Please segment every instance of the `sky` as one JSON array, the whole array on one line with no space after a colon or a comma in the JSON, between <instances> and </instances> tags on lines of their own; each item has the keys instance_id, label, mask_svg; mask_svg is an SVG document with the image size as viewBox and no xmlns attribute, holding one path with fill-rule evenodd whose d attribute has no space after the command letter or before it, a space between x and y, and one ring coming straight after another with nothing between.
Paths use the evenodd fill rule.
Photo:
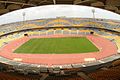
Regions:
<instances>
[{"instance_id":1,"label":"sky","mask_svg":"<svg viewBox=\"0 0 120 80\"><path fill-rule=\"evenodd\" d=\"M47 5L45 6L40 6L27 8L14 11L8 13L0 16L0 25L10 23L22 21L24 20L23 17L23 13L25 13L25 20L33 20L37 19L50 18L62 17L64 16L68 18L74 17L77 18L75 17L82 18L93 18L93 14L92 11L94 8L95 12L95 17L98 18L107 19L120 20L120 15L113 12L102 9L91 7L87 6L73 5Z\"/></svg>"}]
</instances>

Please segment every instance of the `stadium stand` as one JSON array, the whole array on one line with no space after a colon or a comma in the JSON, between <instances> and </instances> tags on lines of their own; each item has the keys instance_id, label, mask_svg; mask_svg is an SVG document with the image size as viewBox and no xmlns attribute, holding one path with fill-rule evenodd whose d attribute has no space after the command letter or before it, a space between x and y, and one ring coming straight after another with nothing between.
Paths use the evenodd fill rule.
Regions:
<instances>
[{"instance_id":1,"label":"stadium stand","mask_svg":"<svg viewBox=\"0 0 120 80\"><path fill-rule=\"evenodd\" d=\"M29 35L29 37L38 36L42 36L58 34L69 35L67 34L74 35L90 35L91 33L96 36L104 37L112 42L117 46L118 50L118 54L114 55L110 57L99 60L93 63L77 64L68 64L60 66L61 67L56 66L52 66L52 68L48 68L47 69L46 64L41 64L39 65L35 64L31 64L21 63L21 59L19 58L14 58L14 60L10 60L2 56L0 56L0 80L120 80L120 29L120 22L116 20L97 19L87 18L65 18L61 17L63 18L55 18L43 19L33 20L21 22L12 23L1 25L0 26L0 48L1 48L8 44L12 41L20 39L25 36L25 34ZM112 11L117 13L120 14L120 1L118 0L68 0L0 0L0 15L16 10L17 10L29 7L50 4L71 4L84 5L96 7ZM96 65L97 63L97 66L93 66Z\"/></svg>"},{"instance_id":2,"label":"stadium stand","mask_svg":"<svg viewBox=\"0 0 120 80\"><path fill-rule=\"evenodd\" d=\"M22 22L14 23L6 25L1 25L0 30L1 35L4 34L16 31L27 29L37 28L48 27L57 26L55 27L60 26L76 26L80 27L80 26L84 27L82 26L87 27L85 26L90 27L96 27L100 28L98 27L103 28L113 30L113 29L117 31L119 31L120 27L120 25L116 22L112 21L114 22L108 21L110 20L105 21L101 21L96 19L95 23L94 20L90 19L80 19L79 21L74 19L60 18L62 19L45 19L45 20L41 22L37 22L36 20L34 21L28 21L24 23ZM113 24L114 23L116 24Z\"/></svg>"}]
</instances>

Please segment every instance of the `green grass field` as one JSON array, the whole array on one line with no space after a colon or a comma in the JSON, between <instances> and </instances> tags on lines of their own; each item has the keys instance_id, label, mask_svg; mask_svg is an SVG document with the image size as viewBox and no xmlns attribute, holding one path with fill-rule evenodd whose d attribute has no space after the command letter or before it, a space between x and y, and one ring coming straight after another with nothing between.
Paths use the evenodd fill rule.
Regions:
<instances>
[{"instance_id":1,"label":"green grass field","mask_svg":"<svg viewBox=\"0 0 120 80\"><path fill-rule=\"evenodd\" d=\"M62 54L69 53L67 54L77 53L81 53L96 52L100 50L91 42L85 37L79 37L81 38L74 37L70 37L72 38L35 38L31 39L22 45L13 52L16 53L23 53L30 54L28 53L37 54Z\"/></svg>"}]
</instances>

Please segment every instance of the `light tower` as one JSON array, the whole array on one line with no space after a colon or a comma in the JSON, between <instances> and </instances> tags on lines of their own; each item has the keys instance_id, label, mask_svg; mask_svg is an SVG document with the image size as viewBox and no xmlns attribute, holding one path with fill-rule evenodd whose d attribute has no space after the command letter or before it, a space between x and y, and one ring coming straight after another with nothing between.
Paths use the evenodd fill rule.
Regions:
<instances>
[{"instance_id":1,"label":"light tower","mask_svg":"<svg viewBox=\"0 0 120 80\"><path fill-rule=\"evenodd\" d=\"M95 9L92 9L93 18L95 21Z\"/></svg>"},{"instance_id":2,"label":"light tower","mask_svg":"<svg viewBox=\"0 0 120 80\"><path fill-rule=\"evenodd\" d=\"M24 12L22 13L23 17L23 23L25 20L26 13Z\"/></svg>"},{"instance_id":3,"label":"light tower","mask_svg":"<svg viewBox=\"0 0 120 80\"><path fill-rule=\"evenodd\" d=\"M95 9L92 9L93 19L94 22L96 22L95 15ZM95 27L95 23L93 26Z\"/></svg>"},{"instance_id":4,"label":"light tower","mask_svg":"<svg viewBox=\"0 0 120 80\"><path fill-rule=\"evenodd\" d=\"M26 16L25 12L22 13L23 19L22 23L23 21L23 25L22 25L24 29L25 21L25 14Z\"/></svg>"}]
</instances>

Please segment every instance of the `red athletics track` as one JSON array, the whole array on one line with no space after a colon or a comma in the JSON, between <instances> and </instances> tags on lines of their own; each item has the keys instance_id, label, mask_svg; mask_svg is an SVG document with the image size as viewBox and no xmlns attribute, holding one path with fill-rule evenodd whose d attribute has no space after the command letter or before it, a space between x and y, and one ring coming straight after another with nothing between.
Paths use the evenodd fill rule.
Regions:
<instances>
[{"instance_id":1,"label":"red athletics track","mask_svg":"<svg viewBox=\"0 0 120 80\"><path fill-rule=\"evenodd\" d=\"M14 58L19 58L23 60L20 62L31 63L31 64L44 64L44 65L49 65L49 66L52 66L52 65L64 65L64 64L79 64L79 63L84 63L85 61L84 61L84 58L96 58L96 60L100 60L101 59L112 55L117 54L117 48L116 45L109 41L109 40L106 39L101 37L98 37L98 36L88 35L88 36L85 36L96 45L96 47L98 47L100 51L99 52L93 52L93 53L84 53L84 54L17 54L12 52L21 45L27 41L32 38L43 38L46 37L46 38L49 38L49 37L67 37L72 35L52 35L52 36L34 36L34 37L24 37L20 39L15 40L6 45L6 46L5 46L0 50L0 56L3 56L3 57L13 60ZM77 36L82 37L80 35L77 35ZM76 35L73 35L73 36L76 36ZM33 47L34 47L34 46Z\"/></svg>"}]
</instances>

